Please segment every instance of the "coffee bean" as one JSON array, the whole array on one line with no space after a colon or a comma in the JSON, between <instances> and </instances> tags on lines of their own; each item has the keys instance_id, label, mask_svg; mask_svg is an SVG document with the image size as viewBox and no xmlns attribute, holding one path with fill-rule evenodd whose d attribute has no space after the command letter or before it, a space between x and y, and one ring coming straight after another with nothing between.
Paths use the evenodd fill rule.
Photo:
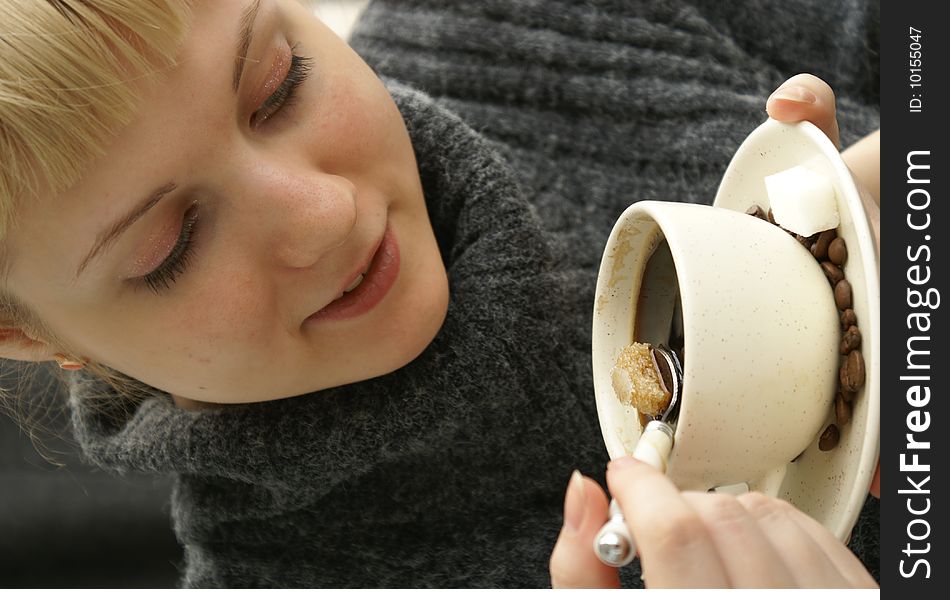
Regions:
<instances>
[{"instance_id":1,"label":"coffee bean","mask_svg":"<svg viewBox=\"0 0 950 600\"><path fill-rule=\"evenodd\" d=\"M849 371L853 373L855 384L849 391L857 392L865 382L866 376L865 364L862 353L858 350L853 350L848 356Z\"/></svg>"},{"instance_id":2,"label":"coffee bean","mask_svg":"<svg viewBox=\"0 0 950 600\"><path fill-rule=\"evenodd\" d=\"M820 261L825 260L828 256L828 252L829 244L837 237L834 229L821 232L816 241L811 248L811 252L816 259Z\"/></svg>"},{"instance_id":3,"label":"coffee bean","mask_svg":"<svg viewBox=\"0 0 950 600\"><path fill-rule=\"evenodd\" d=\"M838 237L831 242L828 248L828 257L836 265L841 266L846 262L848 254L846 244L842 238Z\"/></svg>"},{"instance_id":4,"label":"coffee bean","mask_svg":"<svg viewBox=\"0 0 950 600\"><path fill-rule=\"evenodd\" d=\"M841 269L829 261L823 261L820 265L826 277L830 282L832 286L834 286L845 277Z\"/></svg>"},{"instance_id":5,"label":"coffee bean","mask_svg":"<svg viewBox=\"0 0 950 600\"><path fill-rule=\"evenodd\" d=\"M750 208L746 210L746 214L759 218L759 219L768 220L767 215L763 209L757 204L753 204Z\"/></svg>"},{"instance_id":6,"label":"coffee bean","mask_svg":"<svg viewBox=\"0 0 950 600\"><path fill-rule=\"evenodd\" d=\"M841 396L846 402L851 403L853 402L856 395L855 392L850 391L843 388L839 387L837 393L837 395Z\"/></svg>"},{"instance_id":7,"label":"coffee bean","mask_svg":"<svg viewBox=\"0 0 950 600\"><path fill-rule=\"evenodd\" d=\"M848 308L843 311L840 316L840 320L842 328L842 330L846 330L857 323L856 315L852 308Z\"/></svg>"},{"instance_id":8,"label":"coffee bean","mask_svg":"<svg viewBox=\"0 0 950 600\"><path fill-rule=\"evenodd\" d=\"M839 371L839 378L842 388L850 392L857 392L865 382L865 367L862 354L859 350L852 350L847 356Z\"/></svg>"},{"instance_id":9,"label":"coffee bean","mask_svg":"<svg viewBox=\"0 0 950 600\"><path fill-rule=\"evenodd\" d=\"M819 449L823 451L829 451L836 447L838 444L840 436L838 428L835 424L829 424L828 426L821 435L819 441Z\"/></svg>"},{"instance_id":10,"label":"coffee bean","mask_svg":"<svg viewBox=\"0 0 950 600\"><path fill-rule=\"evenodd\" d=\"M857 326L851 325L842 335L840 349L840 355L848 355L852 350L859 348L861 344L861 333Z\"/></svg>"},{"instance_id":11,"label":"coffee bean","mask_svg":"<svg viewBox=\"0 0 950 600\"><path fill-rule=\"evenodd\" d=\"M834 293L835 303L839 310L844 310L850 308L852 305L852 288L850 284L846 279L843 279L835 284Z\"/></svg>"},{"instance_id":12,"label":"coffee bean","mask_svg":"<svg viewBox=\"0 0 950 600\"><path fill-rule=\"evenodd\" d=\"M844 426L850 421L852 413L852 408L850 403L845 400L841 393L836 395L835 406L835 411L837 424L840 426Z\"/></svg>"}]
</instances>

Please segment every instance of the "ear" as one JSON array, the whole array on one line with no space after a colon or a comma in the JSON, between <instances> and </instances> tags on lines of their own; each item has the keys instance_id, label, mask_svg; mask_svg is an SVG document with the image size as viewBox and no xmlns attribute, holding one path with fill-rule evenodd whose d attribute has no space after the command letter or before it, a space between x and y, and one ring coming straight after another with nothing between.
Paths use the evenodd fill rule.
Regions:
<instances>
[{"instance_id":1,"label":"ear","mask_svg":"<svg viewBox=\"0 0 950 600\"><path fill-rule=\"evenodd\" d=\"M0 357L14 360L36 362L54 360L55 349L45 342L31 337L18 328L0 329Z\"/></svg>"}]
</instances>

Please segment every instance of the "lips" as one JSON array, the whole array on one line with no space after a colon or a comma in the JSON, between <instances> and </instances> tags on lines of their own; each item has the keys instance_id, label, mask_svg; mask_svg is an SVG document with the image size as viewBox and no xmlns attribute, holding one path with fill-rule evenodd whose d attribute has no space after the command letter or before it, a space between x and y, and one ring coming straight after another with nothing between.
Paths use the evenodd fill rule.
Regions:
<instances>
[{"instance_id":1,"label":"lips","mask_svg":"<svg viewBox=\"0 0 950 600\"><path fill-rule=\"evenodd\" d=\"M344 293L348 293L353 291L363 280L365 272L357 276L357 277L344 291ZM342 297L342 293L341 295L340 297Z\"/></svg>"},{"instance_id":2,"label":"lips","mask_svg":"<svg viewBox=\"0 0 950 600\"><path fill-rule=\"evenodd\" d=\"M370 311L384 299L396 281L400 267L400 255L397 241L390 227L387 226L384 235L363 267L354 274L335 300L307 318L305 322L313 322L343 320L357 317Z\"/></svg>"}]
</instances>

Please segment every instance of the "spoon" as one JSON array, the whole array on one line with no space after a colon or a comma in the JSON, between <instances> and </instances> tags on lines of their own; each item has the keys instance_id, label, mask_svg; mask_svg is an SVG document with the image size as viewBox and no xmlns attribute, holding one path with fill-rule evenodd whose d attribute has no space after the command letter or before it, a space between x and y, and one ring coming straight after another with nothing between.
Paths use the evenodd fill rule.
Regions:
<instances>
[{"instance_id":1,"label":"spoon","mask_svg":"<svg viewBox=\"0 0 950 600\"><path fill-rule=\"evenodd\" d=\"M636 458L651 465L665 473L669 456L673 446L675 420L678 414L682 392L683 368L676 353L662 345L653 348L654 356L665 361L672 375L672 386L670 403L662 414L653 418L645 427L632 454ZM619 505L616 500L612 499L609 506L609 518L607 522L594 537L593 547L595 553L602 562L610 566L619 567L629 564L636 555L636 543L627 526Z\"/></svg>"}]
</instances>

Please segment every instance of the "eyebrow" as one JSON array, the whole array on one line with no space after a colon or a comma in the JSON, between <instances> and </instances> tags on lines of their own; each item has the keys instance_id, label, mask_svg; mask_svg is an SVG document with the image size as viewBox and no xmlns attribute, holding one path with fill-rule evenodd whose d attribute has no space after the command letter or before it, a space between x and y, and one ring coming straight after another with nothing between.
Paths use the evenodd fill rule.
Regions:
<instances>
[{"instance_id":1,"label":"eyebrow","mask_svg":"<svg viewBox=\"0 0 950 600\"><path fill-rule=\"evenodd\" d=\"M247 60L247 54L252 40L253 32L253 27L260 8L261 0L253 0L243 12L240 22L240 31L239 35L234 68L233 81L233 91L237 93Z\"/></svg>"},{"instance_id":2,"label":"eyebrow","mask_svg":"<svg viewBox=\"0 0 950 600\"><path fill-rule=\"evenodd\" d=\"M78 266L75 277L79 277L90 262L149 210L165 196L177 188L177 184L169 182L153 191L145 200L137 204L130 213L116 221L112 225L97 236L95 243Z\"/></svg>"}]
</instances>

